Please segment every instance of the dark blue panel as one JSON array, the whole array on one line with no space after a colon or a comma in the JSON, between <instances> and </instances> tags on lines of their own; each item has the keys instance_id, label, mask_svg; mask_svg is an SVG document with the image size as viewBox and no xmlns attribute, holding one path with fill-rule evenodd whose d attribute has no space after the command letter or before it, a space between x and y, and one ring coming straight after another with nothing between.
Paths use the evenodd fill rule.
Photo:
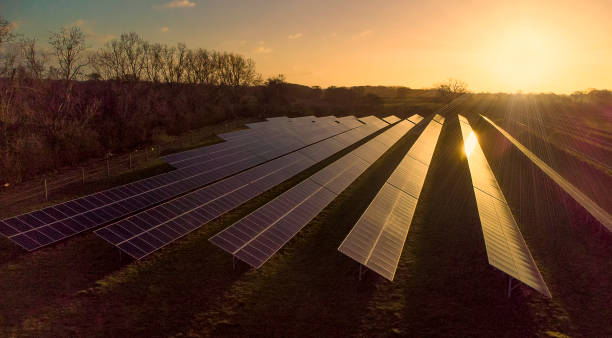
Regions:
<instances>
[{"instance_id":1,"label":"dark blue panel","mask_svg":"<svg viewBox=\"0 0 612 338\"><path fill-rule=\"evenodd\" d=\"M45 235L50 238L54 241L57 241L65 237L64 235L59 232L55 230L50 226L46 226L38 229L38 231L39 231Z\"/></svg>"},{"instance_id":2,"label":"dark blue panel","mask_svg":"<svg viewBox=\"0 0 612 338\"><path fill-rule=\"evenodd\" d=\"M78 213L78 211L74 210L64 203L64 204L55 205L54 208L55 208L67 216L72 216Z\"/></svg>"},{"instance_id":3,"label":"dark blue panel","mask_svg":"<svg viewBox=\"0 0 612 338\"><path fill-rule=\"evenodd\" d=\"M29 251L30 251L39 247L39 244L37 243L27 236L23 234L20 234L10 239L19 245L23 248Z\"/></svg>"},{"instance_id":4,"label":"dark blue panel","mask_svg":"<svg viewBox=\"0 0 612 338\"><path fill-rule=\"evenodd\" d=\"M80 214L82 215L78 215L72 218L75 222L83 226L87 229L91 228L96 225L94 221L90 218L85 216L86 215Z\"/></svg>"},{"instance_id":5,"label":"dark blue panel","mask_svg":"<svg viewBox=\"0 0 612 338\"><path fill-rule=\"evenodd\" d=\"M18 233L18 231L2 221L0 221L0 234L1 234L7 237L12 236Z\"/></svg>"},{"instance_id":6,"label":"dark blue panel","mask_svg":"<svg viewBox=\"0 0 612 338\"><path fill-rule=\"evenodd\" d=\"M151 228L154 225L150 225L144 221L144 220L137 216L135 217L131 217L130 220L134 225L136 227L140 230L143 231L145 231Z\"/></svg>"},{"instance_id":7,"label":"dark blue panel","mask_svg":"<svg viewBox=\"0 0 612 338\"><path fill-rule=\"evenodd\" d=\"M44 208L44 212L51 216L57 220L63 219L67 217L69 215L66 215L58 210L54 207Z\"/></svg>"},{"instance_id":8,"label":"dark blue panel","mask_svg":"<svg viewBox=\"0 0 612 338\"><path fill-rule=\"evenodd\" d=\"M96 231L96 234L113 244L116 245L122 241L122 239L107 228L103 228Z\"/></svg>"},{"instance_id":9,"label":"dark blue panel","mask_svg":"<svg viewBox=\"0 0 612 338\"><path fill-rule=\"evenodd\" d=\"M118 224L114 224L108 227L108 229L114 233L124 241L129 239L133 237L133 234L129 232L124 228Z\"/></svg>"},{"instance_id":10,"label":"dark blue panel","mask_svg":"<svg viewBox=\"0 0 612 338\"><path fill-rule=\"evenodd\" d=\"M140 240L141 239L152 245L155 249L159 248L164 245L164 243L150 234L148 233L144 233L139 236Z\"/></svg>"},{"instance_id":11,"label":"dark blue panel","mask_svg":"<svg viewBox=\"0 0 612 338\"><path fill-rule=\"evenodd\" d=\"M127 253L134 258L138 259L144 256L146 253L128 242L125 242L121 244L120 243L119 247L121 250Z\"/></svg>"},{"instance_id":12,"label":"dark blue panel","mask_svg":"<svg viewBox=\"0 0 612 338\"><path fill-rule=\"evenodd\" d=\"M32 228L30 225L26 224L18 219L16 218L8 218L10 219L5 219L4 222L11 226L13 228L19 231L19 232L23 232L28 230Z\"/></svg>"},{"instance_id":13,"label":"dark blue panel","mask_svg":"<svg viewBox=\"0 0 612 338\"><path fill-rule=\"evenodd\" d=\"M90 210L95 208L98 206L93 203L87 198L82 198L78 200L78 203L86 210Z\"/></svg>"},{"instance_id":14,"label":"dark blue panel","mask_svg":"<svg viewBox=\"0 0 612 338\"><path fill-rule=\"evenodd\" d=\"M148 253L154 251L155 249L152 245L145 242L141 239L137 237L132 239L129 242L140 249L144 252Z\"/></svg>"},{"instance_id":15,"label":"dark blue panel","mask_svg":"<svg viewBox=\"0 0 612 338\"><path fill-rule=\"evenodd\" d=\"M69 218L58 222L58 224L60 223L65 225L76 233L83 231L89 228L83 224L78 223L75 219L71 218ZM90 220L84 217L81 219L91 222Z\"/></svg>"},{"instance_id":16,"label":"dark blue panel","mask_svg":"<svg viewBox=\"0 0 612 338\"><path fill-rule=\"evenodd\" d=\"M98 211L102 211L110 215L114 219L122 215L123 214L119 211L115 209L114 205L109 205L96 210Z\"/></svg>"},{"instance_id":17,"label":"dark blue panel","mask_svg":"<svg viewBox=\"0 0 612 338\"><path fill-rule=\"evenodd\" d=\"M83 198L87 201L93 204L97 207L100 207L106 204L105 202L97 197L97 193L96 195L93 195Z\"/></svg>"},{"instance_id":18,"label":"dark blue panel","mask_svg":"<svg viewBox=\"0 0 612 338\"><path fill-rule=\"evenodd\" d=\"M75 200L71 201L69 201L65 203L64 204L68 207L74 210L78 213L80 213L84 212L89 209L85 206L81 204Z\"/></svg>"},{"instance_id":19,"label":"dark blue panel","mask_svg":"<svg viewBox=\"0 0 612 338\"><path fill-rule=\"evenodd\" d=\"M150 234L161 241L165 243L168 243L172 241L173 239L169 236L163 232L159 229L158 228L154 228L149 231Z\"/></svg>"},{"instance_id":20,"label":"dark blue panel","mask_svg":"<svg viewBox=\"0 0 612 338\"><path fill-rule=\"evenodd\" d=\"M57 222L50 226L52 227L52 228L61 233L65 236L69 236L74 234L75 232L75 230L71 228L67 225L65 224L66 220L62 220L62 221Z\"/></svg>"},{"instance_id":21,"label":"dark blue panel","mask_svg":"<svg viewBox=\"0 0 612 338\"><path fill-rule=\"evenodd\" d=\"M174 240L180 236L179 232L175 230L170 228L167 224L163 224L158 227L156 227L156 229L162 232Z\"/></svg>"},{"instance_id":22,"label":"dark blue panel","mask_svg":"<svg viewBox=\"0 0 612 338\"><path fill-rule=\"evenodd\" d=\"M55 221L57 220L44 212L40 210L36 210L38 211L31 212L30 214L43 222L47 224Z\"/></svg>"},{"instance_id":23,"label":"dark blue panel","mask_svg":"<svg viewBox=\"0 0 612 338\"><path fill-rule=\"evenodd\" d=\"M31 238L37 242L42 246L52 243L52 240L48 237L42 233L36 230L31 230L33 231L26 232L27 236Z\"/></svg>"},{"instance_id":24,"label":"dark blue panel","mask_svg":"<svg viewBox=\"0 0 612 338\"><path fill-rule=\"evenodd\" d=\"M18 216L19 220L28 225L32 228L35 228L40 227L45 225L47 223L45 223L29 214L23 214L25 215Z\"/></svg>"},{"instance_id":25,"label":"dark blue panel","mask_svg":"<svg viewBox=\"0 0 612 338\"><path fill-rule=\"evenodd\" d=\"M162 222L154 218L150 215L148 211L137 215L136 216L135 218L137 218L143 221L151 226L153 226L161 223Z\"/></svg>"},{"instance_id":26,"label":"dark blue panel","mask_svg":"<svg viewBox=\"0 0 612 338\"><path fill-rule=\"evenodd\" d=\"M103 202L103 205L111 203L116 202L115 200L105 195L104 192L99 192L101 193L97 193L93 196L98 200L99 200Z\"/></svg>"}]
</instances>

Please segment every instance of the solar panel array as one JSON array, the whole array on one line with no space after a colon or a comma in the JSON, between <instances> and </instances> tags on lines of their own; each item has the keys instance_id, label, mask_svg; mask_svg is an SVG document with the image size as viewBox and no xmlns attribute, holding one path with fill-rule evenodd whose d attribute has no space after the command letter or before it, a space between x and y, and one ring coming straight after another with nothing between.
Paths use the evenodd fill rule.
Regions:
<instances>
[{"instance_id":1,"label":"solar panel array","mask_svg":"<svg viewBox=\"0 0 612 338\"><path fill-rule=\"evenodd\" d=\"M373 163L412 128L414 124L407 121L402 121L344 156L316 173L214 236L209 240L215 245L226 251L255 268L260 267L278 251ZM381 123L371 119L364 119L375 123Z\"/></svg>"},{"instance_id":2,"label":"solar panel array","mask_svg":"<svg viewBox=\"0 0 612 338\"><path fill-rule=\"evenodd\" d=\"M493 266L550 298L550 293L535 263L523 238L506 200L479 144L476 136L466 118L459 114L460 126L477 204L482 229L489 263Z\"/></svg>"},{"instance_id":3,"label":"solar panel array","mask_svg":"<svg viewBox=\"0 0 612 338\"><path fill-rule=\"evenodd\" d=\"M287 148L297 149L329 136L342 132L361 125L354 117L336 118L331 116L320 118L277 120L270 122L258 122L262 127L247 129L220 135L222 137L229 137L228 141L180 153L167 155L163 157L165 161L177 168L187 168L194 165L214 167L221 161L230 161L241 158L250 154L256 154L266 158L271 159L284 154Z\"/></svg>"},{"instance_id":4,"label":"solar panel array","mask_svg":"<svg viewBox=\"0 0 612 338\"><path fill-rule=\"evenodd\" d=\"M374 124L362 124L358 127L240 173L130 217L95 231L96 234L134 258L140 259L154 252L269 189L363 138L381 129L378 123Z\"/></svg>"},{"instance_id":5,"label":"solar panel array","mask_svg":"<svg viewBox=\"0 0 612 338\"><path fill-rule=\"evenodd\" d=\"M331 122L326 118L323 123L313 123L313 128L295 128L291 139L274 138L274 145L267 142L255 142L248 152L240 153L240 156L231 155L196 163L188 167L134 182L39 210L0 221L0 233L18 245L29 251L57 242L77 234L115 221L223 178L268 161L272 158L292 152L306 144L310 144L351 129L346 124ZM343 120L349 121L362 125L351 116Z\"/></svg>"},{"instance_id":6,"label":"solar panel array","mask_svg":"<svg viewBox=\"0 0 612 338\"><path fill-rule=\"evenodd\" d=\"M444 123L444 117L436 115L427 126L385 183L339 247L339 251L387 279L392 281L400 258L422 188L426 177L431 159Z\"/></svg>"},{"instance_id":7,"label":"solar panel array","mask_svg":"<svg viewBox=\"0 0 612 338\"><path fill-rule=\"evenodd\" d=\"M558 173L508 133L492 121L486 117L481 115L481 116L501 133L507 139L512 143L537 166L563 189L568 194L604 226L608 231L612 231L612 216L605 210L598 205L581 191L565 179Z\"/></svg>"}]
</instances>

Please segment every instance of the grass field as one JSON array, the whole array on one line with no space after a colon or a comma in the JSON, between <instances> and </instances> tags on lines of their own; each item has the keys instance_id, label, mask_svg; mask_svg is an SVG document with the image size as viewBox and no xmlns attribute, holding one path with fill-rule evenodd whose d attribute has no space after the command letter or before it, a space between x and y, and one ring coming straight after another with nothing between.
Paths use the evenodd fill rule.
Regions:
<instances>
[{"instance_id":1,"label":"grass field","mask_svg":"<svg viewBox=\"0 0 612 338\"><path fill-rule=\"evenodd\" d=\"M492 101L464 98L445 113L447 119L436 148L394 281L389 282L371 272L358 281L359 265L336 250L371 200L416 139L428 120L414 128L336 199L262 268L254 270L241 263L233 270L231 257L208 242L208 238L345 153L349 148L203 227L142 261L132 261L93 234L88 233L31 254L25 254L6 239L0 239L0 335L11 336L310 336L521 336L573 336L600 337L612 335L612 293L608 290L612 282L612 242L609 235L598 230L596 222L492 128L476 114L496 107ZM488 264L466 159L464 153L456 113L468 116L539 268L554 297L549 300L525 286L518 288L511 299L505 297L506 277ZM556 163L576 161L560 149L542 148ZM154 166L124 180L151 175L166 168Z\"/></svg>"}]
</instances>

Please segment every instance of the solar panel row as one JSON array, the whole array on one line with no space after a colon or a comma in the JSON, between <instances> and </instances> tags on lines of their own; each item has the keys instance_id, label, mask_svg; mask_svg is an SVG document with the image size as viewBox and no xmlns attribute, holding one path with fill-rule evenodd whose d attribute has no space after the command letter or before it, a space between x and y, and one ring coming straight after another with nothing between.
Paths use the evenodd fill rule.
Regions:
<instances>
[{"instance_id":1,"label":"solar panel row","mask_svg":"<svg viewBox=\"0 0 612 338\"><path fill-rule=\"evenodd\" d=\"M313 143L311 139L321 140L321 134L336 134L363 124L352 117L337 118L331 117L314 118L314 123L309 120L304 120L296 122L292 119L276 122L262 122L264 127L253 129L248 129L221 135L221 137L232 136L228 141L209 146L191 150L176 154L167 155L164 160L178 168L184 168L194 164L214 160L222 156L241 156L240 153L250 153L255 145L267 142L268 146L261 148L267 150L271 147L272 151L267 151L267 158L274 158L276 153L272 150L277 146L288 147L292 144L297 148Z\"/></svg>"},{"instance_id":2,"label":"solar panel row","mask_svg":"<svg viewBox=\"0 0 612 338\"><path fill-rule=\"evenodd\" d=\"M415 210L441 130L444 119L437 115L428 125L388 179L338 248L339 251L387 279L392 281L394 277Z\"/></svg>"},{"instance_id":3,"label":"solar panel row","mask_svg":"<svg viewBox=\"0 0 612 338\"><path fill-rule=\"evenodd\" d=\"M402 121L313 175L219 233L209 240L214 244L255 268L260 267L279 250L358 177L375 161L412 128L414 124L407 121Z\"/></svg>"},{"instance_id":4,"label":"solar panel row","mask_svg":"<svg viewBox=\"0 0 612 338\"><path fill-rule=\"evenodd\" d=\"M273 149L279 145L285 148L291 145L297 148L310 144L314 140L318 140L325 137L324 135L329 135L351 129L346 123L339 122L349 120L361 124L353 118L345 119L335 123L335 117L329 118L316 118L313 123L303 125L298 123L293 124L283 121L275 123L269 122L261 122L265 127L244 130L232 133L243 133L239 136L233 137L229 141L176 154L172 154L164 157L165 161L178 168L184 168L195 164L206 163L213 165L223 158L238 158L259 149L265 150L269 158L276 157ZM258 146L266 144L265 148Z\"/></svg>"},{"instance_id":5,"label":"solar panel row","mask_svg":"<svg viewBox=\"0 0 612 338\"><path fill-rule=\"evenodd\" d=\"M531 287L541 293L550 298L550 293L536 265L524 240L503 194L480 146L477 138L466 118L459 115L460 125L473 186L479 214L489 263L496 268Z\"/></svg>"},{"instance_id":6,"label":"solar panel row","mask_svg":"<svg viewBox=\"0 0 612 338\"><path fill-rule=\"evenodd\" d=\"M257 144L258 148L250 153L235 157L217 160L217 165L213 166L208 163L199 164L152 177L32 212L0 221L0 232L18 245L29 251L57 242L77 234L117 220L215 181L270 160L270 155L279 156L295 150L296 146L292 143L278 143L272 146L267 143ZM316 138L311 138L312 142L340 133L346 128L330 129L318 134Z\"/></svg>"},{"instance_id":7,"label":"solar panel row","mask_svg":"<svg viewBox=\"0 0 612 338\"><path fill-rule=\"evenodd\" d=\"M153 208L97 230L96 234L136 259L140 259L181 237L293 176L338 151L379 130L380 127L367 124L346 132L248 170Z\"/></svg>"},{"instance_id":8,"label":"solar panel row","mask_svg":"<svg viewBox=\"0 0 612 338\"><path fill-rule=\"evenodd\" d=\"M492 121L486 117L481 115L481 116L501 133L505 137L511 142L537 166L554 181L576 201L595 218L609 231L612 231L612 216L605 210L592 200L576 187L566 180L562 176L533 153L507 132Z\"/></svg>"}]
</instances>

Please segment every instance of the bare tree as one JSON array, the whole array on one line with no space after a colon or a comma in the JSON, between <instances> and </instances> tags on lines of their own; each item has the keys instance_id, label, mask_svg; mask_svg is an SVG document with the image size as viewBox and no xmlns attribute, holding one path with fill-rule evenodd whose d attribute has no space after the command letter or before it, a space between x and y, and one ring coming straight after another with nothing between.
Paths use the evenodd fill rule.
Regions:
<instances>
[{"instance_id":1,"label":"bare tree","mask_svg":"<svg viewBox=\"0 0 612 338\"><path fill-rule=\"evenodd\" d=\"M14 36L13 32L13 25L5 19L4 18L0 16L0 47L1 47L3 43L7 42L12 40Z\"/></svg>"},{"instance_id":2,"label":"bare tree","mask_svg":"<svg viewBox=\"0 0 612 338\"><path fill-rule=\"evenodd\" d=\"M21 51L25 65L27 71L29 76L36 79L41 79L45 70L47 61L47 54L41 51L36 48L36 38L23 38L20 42L21 47Z\"/></svg>"},{"instance_id":3,"label":"bare tree","mask_svg":"<svg viewBox=\"0 0 612 338\"><path fill-rule=\"evenodd\" d=\"M195 50L188 50L186 57L186 67L185 65L186 73L186 81L193 84L200 84L213 85L217 83L217 67L218 63L216 59L218 57L218 53L200 49Z\"/></svg>"},{"instance_id":4,"label":"bare tree","mask_svg":"<svg viewBox=\"0 0 612 338\"><path fill-rule=\"evenodd\" d=\"M62 27L59 32L52 32L50 37L49 42L57 59L58 65L58 69L60 78L67 81L76 79L81 75L84 68L88 63L88 61L84 54L87 47L85 40L85 35L79 27L72 27L69 29Z\"/></svg>"},{"instance_id":5,"label":"bare tree","mask_svg":"<svg viewBox=\"0 0 612 338\"><path fill-rule=\"evenodd\" d=\"M439 93L443 96L450 96L452 97L461 95L467 93L467 83L463 81L451 78L446 82L438 85L437 89Z\"/></svg>"}]
</instances>

